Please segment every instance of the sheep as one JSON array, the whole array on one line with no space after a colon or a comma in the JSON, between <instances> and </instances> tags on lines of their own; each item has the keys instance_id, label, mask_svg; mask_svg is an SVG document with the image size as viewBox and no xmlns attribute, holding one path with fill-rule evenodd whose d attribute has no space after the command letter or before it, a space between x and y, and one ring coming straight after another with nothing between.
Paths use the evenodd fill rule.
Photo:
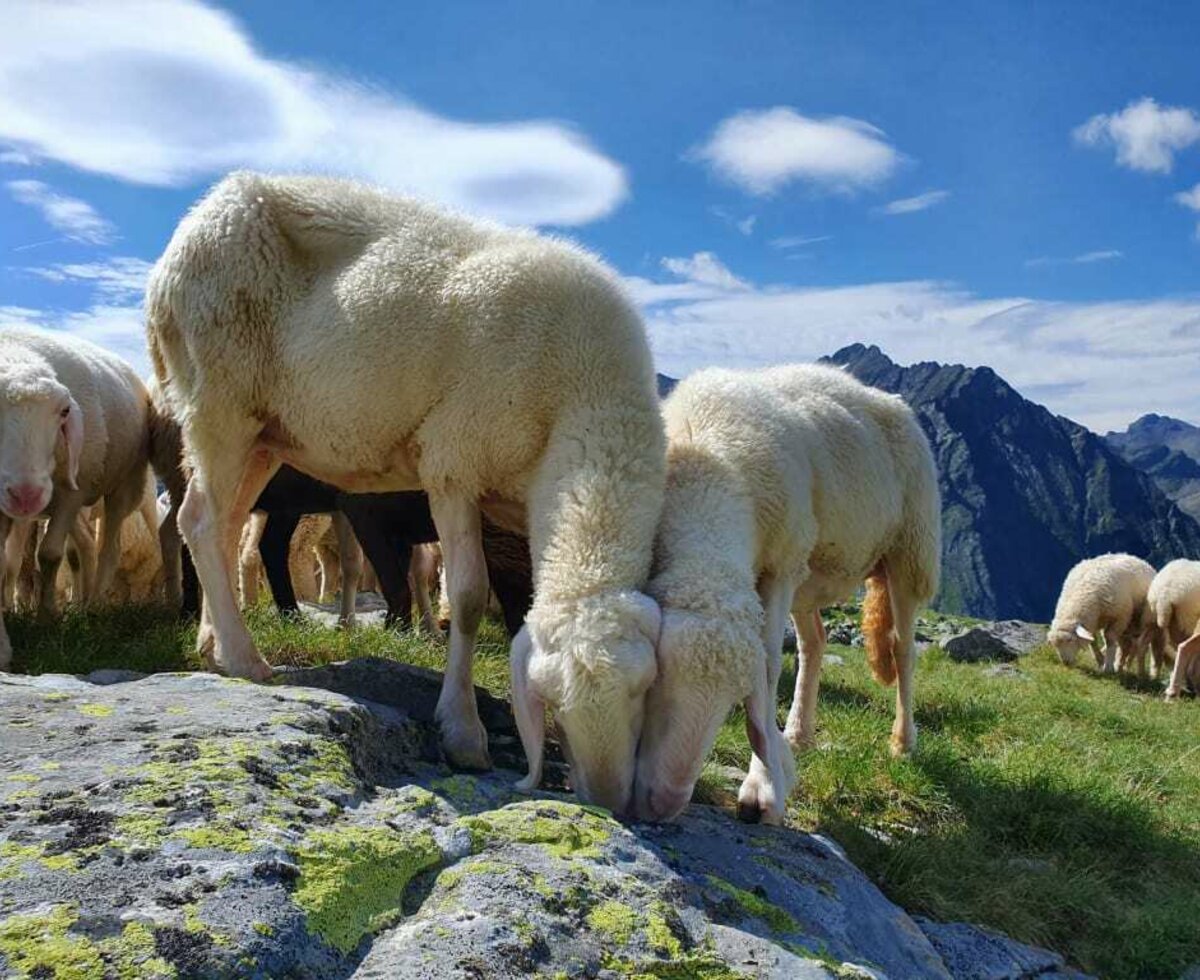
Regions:
<instances>
[{"instance_id":1,"label":"sheep","mask_svg":"<svg viewBox=\"0 0 1200 980\"><path fill-rule=\"evenodd\" d=\"M24 330L0 330L0 548L6 542L12 523L29 521L44 513L50 518L38 551L40 582L39 608L43 614L53 614L57 609L56 582L66 539L82 508L103 499L106 517L96 565L95 594L106 593L117 565L121 525L141 499L148 460L149 394L133 369L119 357L82 340ZM7 669L11 661L11 645L0 613L0 669Z\"/></svg>"},{"instance_id":2,"label":"sheep","mask_svg":"<svg viewBox=\"0 0 1200 980\"><path fill-rule=\"evenodd\" d=\"M453 613L446 676L435 712L446 757L459 768L489 767L486 732L479 718L471 675L475 639L487 592L479 513L531 539L535 601L511 654L519 727L531 768L521 786L537 785L542 757L545 706L553 710L572 756L573 783L581 798L621 811L629 801L645 693L653 679L660 612L643 592L665 477L665 448L650 355L641 320L615 274L578 248L531 232L484 224L343 180L239 173L226 177L185 216L150 276L146 299L150 360L182 427L193 475L179 520L205 590L198 644L212 667L261 680L271 675L238 613L230 581L238 532L259 493L282 462L348 492L427 491L447 567Z\"/></svg>"},{"instance_id":3,"label":"sheep","mask_svg":"<svg viewBox=\"0 0 1200 980\"><path fill-rule=\"evenodd\" d=\"M154 491L154 483L151 473L147 469L145 489L137 511L141 519L125 520L120 531L120 550L117 567L108 591L98 599L112 603L147 602L162 599L164 592L164 566L160 542ZM92 508L103 528L102 508Z\"/></svg>"},{"instance_id":4,"label":"sheep","mask_svg":"<svg viewBox=\"0 0 1200 980\"><path fill-rule=\"evenodd\" d=\"M1129 554L1106 554L1081 561L1072 568L1064 581L1047 640L1055 648L1062 663L1069 666L1074 664L1079 651L1086 647L1091 649L1097 665L1104 673L1112 673L1136 660L1141 674L1145 674L1145 656L1147 644L1152 640L1153 624L1146 598L1156 571L1145 561ZM1160 645L1155 642L1155 667L1159 667ZM1095 646L1102 637L1105 647L1103 654Z\"/></svg>"},{"instance_id":5,"label":"sheep","mask_svg":"<svg viewBox=\"0 0 1200 980\"><path fill-rule=\"evenodd\" d=\"M1194 691L1200 692L1200 623L1200 562L1178 559L1167 564L1155 576L1149 588L1147 601L1158 636L1158 642L1155 649L1156 673L1161 672L1160 660L1165 656L1160 648L1170 646L1175 649L1175 661L1165 694L1166 699L1173 700L1181 694L1185 684Z\"/></svg>"},{"instance_id":6,"label":"sheep","mask_svg":"<svg viewBox=\"0 0 1200 980\"><path fill-rule=\"evenodd\" d=\"M894 755L913 751L917 742L913 714L914 624L917 611L937 590L940 556L940 506L936 472L929 445L913 413L900 398L869 388L838 368L794 364L759 371L703 370L683 380L663 405L668 441L668 482L648 591L662 609L658 676L648 696L635 785L636 812L645 820L670 820L686 806L706 756L729 709L744 698L753 759L738 796L739 817L779 824L795 777L792 750L813 746L818 685L826 639L819 609L849 596L865 579L864 632L872 673L885 686L897 682L897 707L890 743ZM790 610L799 638L797 686L784 733L775 721L784 629Z\"/></svg>"},{"instance_id":7,"label":"sheep","mask_svg":"<svg viewBox=\"0 0 1200 980\"><path fill-rule=\"evenodd\" d=\"M165 596L168 605L179 610L184 616L193 617L198 614L200 605L198 580L189 552L183 547L178 528L178 514L186 492L188 479L184 458L180 426L171 415L164 395L156 379L151 379L147 387L150 393L152 408L150 419L150 462L156 476L164 484L168 507L159 524L158 533L163 564Z\"/></svg>"}]
</instances>

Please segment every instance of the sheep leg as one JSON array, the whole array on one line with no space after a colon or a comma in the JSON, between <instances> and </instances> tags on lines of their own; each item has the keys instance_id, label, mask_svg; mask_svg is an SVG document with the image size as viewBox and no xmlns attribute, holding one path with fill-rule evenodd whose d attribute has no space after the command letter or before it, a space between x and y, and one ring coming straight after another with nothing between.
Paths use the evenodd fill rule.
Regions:
<instances>
[{"instance_id":1,"label":"sheep leg","mask_svg":"<svg viewBox=\"0 0 1200 980\"><path fill-rule=\"evenodd\" d=\"M75 557L71 562L72 571L75 576L74 587L74 601L85 605L92 598L95 588L96 562L96 542L91 523L80 510L70 532L70 538L74 546Z\"/></svg>"},{"instance_id":2,"label":"sheep leg","mask_svg":"<svg viewBox=\"0 0 1200 980\"><path fill-rule=\"evenodd\" d=\"M797 671L795 690L785 729L785 736L791 747L797 751L812 749L815 744L816 711L821 670L827 640L819 610L808 610L797 605L792 611L798 638Z\"/></svg>"},{"instance_id":3,"label":"sheep leg","mask_svg":"<svg viewBox=\"0 0 1200 980\"><path fill-rule=\"evenodd\" d=\"M267 513L255 510L250 516L240 536L238 564L239 587L242 609L257 605L259 597L260 579L263 572L263 564L260 553L260 544L269 520Z\"/></svg>"},{"instance_id":4,"label":"sheep leg","mask_svg":"<svg viewBox=\"0 0 1200 980\"><path fill-rule=\"evenodd\" d=\"M434 636L439 635L433 613L429 588L429 583L437 566L437 560L434 552L428 544L415 547L409 573L409 586L415 597L419 615L420 626L423 632Z\"/></svg>"},{"instance_id":5,"label":"sheep leg","mask_svg":"<svg viewBox=\"0 0 1200 980\"><path fill-rule=\"evenodd\" d=\"M120 559L120 547L121 529L126 519L137 507L144 495L146 474L144 468L129 477L105 497L98 556L96 563L95 591L88 601L104 601L111 587Z\"/></svg>"},{"instance_id":6,"label":"sheep leg","mask_svg":"<svg viewBox=\"0 0 1200 980\"><path fill-rule=\"evenodd\" d=\"M16 609L17 586L24 562L26 545L35 521L14 521L10 518L0 515L0 521L3 521L3 546L0 550L3 560L3 567L0 571L4 583L0 590L0 608Z\"/></svg>"},{"instance_id":7,"label":"sheep leg","mask_svg":"<svg viewBox=\"0 0 1200 980\"><path fill-rule=\"evenodd\" d=\"M290 568L290 544L302 516L297 512L277 512L267 516L258 548L268 583L277 608L284 613L295 613L300 611Z\"/></svg>"},{"instance_id":8,"label":"sheep leg","mask_svg":"<svg viewBox=\"0 0 1200 980\"><path fill-rule=\"evenodd\" d=\"M894 658L896 670L896 713L890 740L891 754L896 757L907 755L915 751L917 743L917 730L914 718L914 674L916 662L915 623L918 602L904 587L903 582L893 577L890 583L889 592L893 613L893 623L895 635Z\"/></svg>"},{"instance_id":9,"label":"sheep leg","mask_svg":"<svg viewBox=\"0 0 1200 980\"><path fill-rule=\"evenodd\" d=\"M1168 685L1164 696L1166 700L1173 700L1182 694L1188 677L1188 664L1200 644L1200 634L1196 634L1177 645L1174 665Z\"/></svg>"},{"instance_id":10,"label":"sheep leg","mask_svg":"<svg viewBox=\"0 0 1200 980\"><path fill-rule=\"evenodd\" d=\"M795 589L789 579L765 576L758 589L765 610L764 643L766 658L760 670L755 670L750 696L746 699L747 731L753 750L749 772L738 793L738 812L741 819L751 822L781 823L786 813L786 802L795 782L794 762L791 750L779 729L776 715L779 678L782 666L782 648L787 619Z\"/></svg>"},{"instance_id":11,"label":"sheep leg","mask_svg":"<svg viewBox=\"0 0 1200 980\"><path fill-rule=\"evenodd\" d=\"M343 495L343 507L358 541L375 571L381 593L387 603L386 626L407 629L411 626L411 594L408 590L407 577L412 545L401 536L390 531L379 505L364 498L356 500L353 495Z\"/></svg>"},{"instance_id":12,"label":"sheep leg","mask_svg":"<svg viewBox=\"0 0 1200 980\"><path fill-rule=\"evenodd\" d=\"M342 582L339 624L346 626L354 626L357 594L363 570L363 552L346 515L340 512L334 512L332 516L333 528L337 539Z\"/></svg>"},{"instance_id":13,"label":"sheep leg","mask_svg":"<svg viewBox=\"0 0 1200 980\"><path fill-rule=\"evenodd\" d=\"M259 655L237 607L232 585L232 574L241 529L255 501L280 464L272 453L254 449L248 439L242 451L231 450L228 434L207 440L207 433L187 433L197 466L180 512L180 529L193 557L204 592L197 648L210 665L221 667L230 675L265 681L271 674L271 666Z\"/></svg>"},{"instance_id":14,"label":"sheep leg","mask_svg":"<svg viewBox=\"0 0 1200 980\"><path fill-rule=\"evenodd\" d=\"M5 557L0 563L0 595L4 595L6 575L14 574L9 567L7 547L11 530L14 524L13 520L0 512L0 556ZM11 645L4 622L4 604L0 603L0 671L6 671L11 667L12 652ZM23 554L23 546L18 553Z\"/></svg>"},{"instance_id":15,"label":"sheep leg","mask_svg":"<svg viewBox=\"0 0 1200 980\"><path fill-rule=\"evenodd\" d=\"M56 495L61 494L61 498L57 501L40 544L38 552L38 563L41 580L40 584L39 613L43 618L55 615L57 611L57 578L64 552L66 537L74 522L82 502L82 494L56 488Z\"/></svg>"},{"instance_id":16,"label":"sheep leg","mask_svg":"<svg viewBox=\"0 0 1200 980\"><path fill-rule=\"evenodd\" d=\"M545 704L528 682L528 662L532 649L532 643L527 630L522 629L515 635L511 647L510 657L514 715L528 763L528 774L514 785L518 792L532 792L538 788L542 775L544 751L545 719Z\"/></svg>"},{"instance_id":17,"label":"sheep leg","mask_svg":"<svg viewBox=\"0 0 1200 980\"><path fill-rule=\"evenodd\" d=\"M481 539L481 515L476 501L465 496L445 494L435 496L430 494L432 516L443 548L449 594L453 610L450 632L447 668L435 715L441 729L443 750L451 764L461 768L490 769L486 732L479 717L472 677L472 667L475 639L488 596L488 580Z\"/></svg>"},{"instance_id":18,"label":"sheep leg","mask_svg":"<svg viewBox=\"0 0 1200 980\"><path fill-rule=\"evenodd\" d=\"M1166 652L1165 631L1156 628L1152 631L1150 642L1153 665L1153 677L1156 681L1162 676L1166 659Z\"/></svg>"},{"instance_id":19,"label":"sheep leg","mask_svg":"<svg viewBox=\"0 0 1200 980\"><path fill-rule=\"evenodd\" d=\"M1116 660L1118 649L1118 639L1115 630L1110 628L1103 633L1105 643L1104 656L1102 667L1102 673L1106 674L1115 673L1117 668Z\"/></svg>"}]
</instances>

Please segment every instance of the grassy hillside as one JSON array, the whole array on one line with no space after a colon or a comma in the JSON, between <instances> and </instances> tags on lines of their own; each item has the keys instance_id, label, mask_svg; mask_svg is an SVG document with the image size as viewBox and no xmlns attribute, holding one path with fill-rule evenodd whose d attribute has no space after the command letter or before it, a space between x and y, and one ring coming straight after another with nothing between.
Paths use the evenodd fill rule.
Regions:
<instances>
[{"instance_id":1,"label":"grassy hillside","mask_svg":"<svg viewBox=\"0 0 1200 980\"><path fill-rule=\"evenodd\" d=\"M886 752L893 696L873 683L859 650L833 647L845 663L825 668L820 706L819 749L799 761L801 784L792 804L795 824L836 838L892 899L911 911L942 919L974 921L1064 953L1081 968L1104 977L1174 978L1200 955L1200 703L1163 704L1157 687L1061 667L1046 649L1021 660L1016 673L953 663L935 649L923 655L918 672L919 753L911 760L893 761ZM83 672L103 666L176 671L198 667L191 652L195 628L181 628L154 609L126 609L92 615L71 614L60 624L41 626L20 617L9 619L18 670ZM346 633L256 610L250 626L266 655L276 663L310 663L373 654L439 667L443 648L428 640L367 629ZM701 789L705 798L720 802L737 788L724 766L744 766L748 752L739 717L725 725ZM488 626L478 660L478 681L502 695L507 689L507 646L501 630ZM784 678L784 706L794 676Z\"/></svg>"}]
</instances>

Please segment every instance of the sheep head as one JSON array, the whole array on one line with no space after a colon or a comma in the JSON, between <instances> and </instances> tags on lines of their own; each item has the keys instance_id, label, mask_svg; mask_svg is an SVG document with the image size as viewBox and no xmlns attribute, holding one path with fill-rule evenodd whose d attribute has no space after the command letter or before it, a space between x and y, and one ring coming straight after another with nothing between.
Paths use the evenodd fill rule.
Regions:
<instances>
[{"instance_id":1,"label":"sheep head","mask_svg":"<svg viewBox=\"0 0 1200 980\"><path fill-rule=\"evenodd\" d=\"M28 519L40 513L49 505L54 489L56 471L70 489L76 489L79 463L83 440L83 414L68 389L55 378L30 367L19 365L14 372L0 376L0 511L13 519Z\"/></svg>"},{"instance_id":2,"label":"sheep head","mask_svg":"<svg viewBox=\"0 0 1200 980\"><path fill-rule=\"evenodd\" d=\"M744 610L724 609L721 615L665 608L658 649L658 675L646 698L646 718L639 747L634 797L638 819L658 821L672 819L685 809L723 721L734 706L750 696L756 672L765 671L766 652L761 637L761 607L748 601ZM753 731L758 717L749 711L747 721L752 743L763 744L770 733Z\"/></svg>"},{"instance_id":3,"label":"sheep head","mask_svg":"<svg viewBox=\"0 0 1200 980\"><path fill-rule=\"evenodd\" d=\"M1055 649L1062 663L1067 666L1071 666L1075 664L1078 654L1085 649L1091 648L1095 640L1094 635L1079 623L1072 627L1052 626L1047 638L1049 642Z\"/></svg>"},{"instance_id":4,"label":"sheep head","mask_svg":"<svg viewBox=\"0 0 1200 980\"><path fill-rule=\"evenodd\" d=\"M515 712L531 772L522 785L531 789L539 781L544 735L544 713L547 708L553 713L569 766L572 786L581 799L622 814L628 810L633 788L637 747L642 728L645 694L655 679L655 650L661 619L657 603L639 592L601 593L564 603L548 602L531 610L525 627L514 641L511 660Z\"/></svg>"}]
</instances>

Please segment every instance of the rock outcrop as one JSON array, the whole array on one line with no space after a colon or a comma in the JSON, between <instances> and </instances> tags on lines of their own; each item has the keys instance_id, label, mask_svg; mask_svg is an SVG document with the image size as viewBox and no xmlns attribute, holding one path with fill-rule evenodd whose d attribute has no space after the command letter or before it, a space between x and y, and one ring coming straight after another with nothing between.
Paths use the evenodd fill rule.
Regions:
<instances>
[{"instance_id":1,"label":"rock outcrop","mask_svg":"<svg viewBox=\"0 0 1200 980\"><path fill-rule=\"evenodd\" d=\"M1061 963L1049 954L982 938L974 927L919 924L883 896L829 839L787 830L739 825L721 810L695 805L678 825L629 826L553 792L532 799L513 793L514 772L456 776L439 763L430 713L440 676L381 660L284 673L280 685L258 686L206 674L130 675L112 672L97 678L0 676L0 974L28 978L383 978L618 977L939 978L980 975L972 941L987 951L987 977L1055 976ZM496 760L515 765L518 746L504 702L482 699Z\"/></svg>"}]
</instances>

